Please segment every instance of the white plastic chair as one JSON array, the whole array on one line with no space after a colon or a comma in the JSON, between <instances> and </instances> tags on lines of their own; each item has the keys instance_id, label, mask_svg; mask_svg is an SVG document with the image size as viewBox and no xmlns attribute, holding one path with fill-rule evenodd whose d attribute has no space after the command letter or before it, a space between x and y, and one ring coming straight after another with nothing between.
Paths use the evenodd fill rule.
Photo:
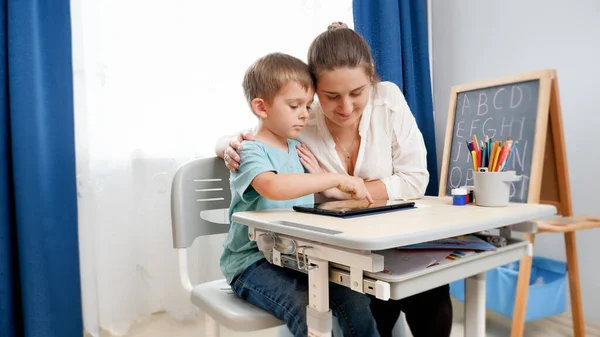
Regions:
<instances>
[{"instance_id":1,"label":"white plastic chair","mask_svg":"<svg viewBox=\"0 0 600 337\"><path fill-rule=\"evenodd\" d=\"M206 313L206 337L220 337L220 325L234 331L247 332L256 331L281 326L279 336L292 336L284 323L262 309L253 305L234 294L225 279L216 280L192 286L189 276L186 249L191 246L197 237L227 233L229 229L228 223L215 223L202 217L202 211L220 210L229 209L230 203L229 173L220 158L210 158L193 160L182 165L174 175L171 191L171 211L173 246L178 252L180 277L182 285L190 294L192 302ZM341 336L339 325L334 316L333 325L333 336ZM397 324L395 331L399 330L401 337L403 328Z\"/></svg>"},{"instance_id":2,"label":"white plastic chair","mask_svg":"<svg viewBox=\"0 0 600 337\"><path fill-rule=\"evenodd\" d=\"M267 312L236 296L224 279L204 283L196 285L192 285L189 277L186 250L200 236L228 233L229 225L208 221L201 217L202 211L229 209L230 203L229 172L218 158L207 158L194 160L186 163L177 170L173 179L171 194L171 210L173 245L178 251L179 261L180 277L183 287L190 293L192 302L206 313L206 337L219 337L220 325L231 330L245 332L263 330L284 324Z\"/></svg>"}]
</instances>

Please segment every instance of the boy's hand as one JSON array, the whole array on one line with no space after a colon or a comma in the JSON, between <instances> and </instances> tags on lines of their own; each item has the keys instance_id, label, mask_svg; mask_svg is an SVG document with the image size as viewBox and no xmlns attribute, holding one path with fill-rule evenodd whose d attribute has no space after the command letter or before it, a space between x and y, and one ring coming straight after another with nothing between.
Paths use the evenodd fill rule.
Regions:
<instances>
[{"instance_id":1,"label":"boy's hand","mask_svg":"<svg viewBox=\"0 0 600 337\"><path fill-rule=\"evenodd\" d=\"M346 176L343 180L337 187L342 192L350 194L352 198L358 200L365 199L371 203L374 202L368 191L365 185L363 180L359 178L351 176Z\"/></svg>"},{"instance_id":2,"label":"boy's hand","mask_svg":"<svg viewBox=\"0 0 600 337\"><path fill-rule=\"evenodd\" d=\"M328 199L342 200L353 199L350 195L343 192L336 188L332 188L322 192L323 196Z\"/></svg>"},{"instance_id":3,"label":"boy's hand","mask_svg":"<svg viewBox=\"0 0 600 337\"><path fill-rule=\"evenodd\" d=\"M313 154L305 144L301 144L296 146L300 160L302 164L309 173L323 173L324 171L320 166L316 158Z\"/></svg>"},{"instance_id":4,"label":"boy's hand","mask_svg":"<svg viewBox=\"0 0 600 337\"><path fill-rule=\"evenodd\" d=\"M244 132L237 135L236 137L232 138L227 148L224 153L224 158L223 158L228 169L233 172L236 172L238 167L239 167L239 163L241 159L237 151L240 151L242 148L241 142L244 140L255 141L254 135L250 132Z\"/></svg>"}]
</instances>

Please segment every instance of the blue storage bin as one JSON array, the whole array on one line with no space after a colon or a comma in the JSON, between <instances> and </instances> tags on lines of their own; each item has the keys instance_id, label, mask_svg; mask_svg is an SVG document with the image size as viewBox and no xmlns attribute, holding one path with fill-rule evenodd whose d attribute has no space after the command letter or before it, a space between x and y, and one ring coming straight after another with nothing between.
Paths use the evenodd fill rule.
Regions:
<instances>
[{"instance_id":1,"label":"blue storage bin","mask_svg":"<svg viewBox=\"0 0 600 337\"><path fill-rule=\"evenodd\" d=\"M531 321L565 312L565 291L567 276L566 263L546 258L533 256L533 259L525 321ZM486 308L506 317L512 318L516 296L519 262L515 262L486 272ZM450 294L459 300L464 302L464 280L459 280L450 284Z\"/></svg>"}]
</instances>

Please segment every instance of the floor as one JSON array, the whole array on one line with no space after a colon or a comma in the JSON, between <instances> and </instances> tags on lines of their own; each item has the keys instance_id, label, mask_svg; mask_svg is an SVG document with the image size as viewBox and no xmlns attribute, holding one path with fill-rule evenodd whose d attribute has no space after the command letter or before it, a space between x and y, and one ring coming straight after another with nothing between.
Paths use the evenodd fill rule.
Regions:
<instances>
[{"instance_id":1,"label":"floor","mask_svg":"<svg viewBox=\"0 0 600 337\"><path fill-rule=\"evenodd\" d=\"M157 314L151 319L133 327L127 337L204 337L202 321L184 323L176 321L166 314ZM562 337L573 336L572 332L563 323L570 319L566 316L559 316L533 322L527 324L524 335L525 337ZM505 337L510 335L510 320L489 312L487 322L487 337ZM454 309L454 324L452 333L452 337L460 337L464 336L463 324L463 306L461 302L453 301ZM277 329L266 330L253 333L241 333L222 329L221 334L222 337L277 337ZM587 327L586 336L591 337L600 337L600 328L593 328ZM108 333L103 333L100 337L113 337Z\"/></svg>"}]
</instances>

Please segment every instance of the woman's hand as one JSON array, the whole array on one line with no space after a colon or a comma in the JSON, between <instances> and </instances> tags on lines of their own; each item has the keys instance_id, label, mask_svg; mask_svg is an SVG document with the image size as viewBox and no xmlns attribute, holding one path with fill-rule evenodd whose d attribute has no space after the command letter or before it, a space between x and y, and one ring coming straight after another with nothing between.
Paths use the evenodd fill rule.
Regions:
<instances>
[{"instance_id":1,"label":"woman's hand","mask_svg":"<svg viewBox=\"0 0 600 337\"><path fill-rule=\"evenodd\" d=\"M251 132L247 131L240 134L231 139L227 148L225 149L223 158L228 169L233 172L236 172L240 162L241 158L237 151L240 151L242 148L241 142L245 140L251 141L255 140L254 136Z\"/></svg>"},{"instance_id":2,"label":"woman's hand","mask_svg":"<svg viewBox=\"0 0 600 337\"><path fill-rule=\"evenodd\" d=\"M296 146L300 160L302 164L309 173L324 173L323 169L320 166L316 158L313 154L305 144L301 144Z\"/></svg>"}]
</instances>

